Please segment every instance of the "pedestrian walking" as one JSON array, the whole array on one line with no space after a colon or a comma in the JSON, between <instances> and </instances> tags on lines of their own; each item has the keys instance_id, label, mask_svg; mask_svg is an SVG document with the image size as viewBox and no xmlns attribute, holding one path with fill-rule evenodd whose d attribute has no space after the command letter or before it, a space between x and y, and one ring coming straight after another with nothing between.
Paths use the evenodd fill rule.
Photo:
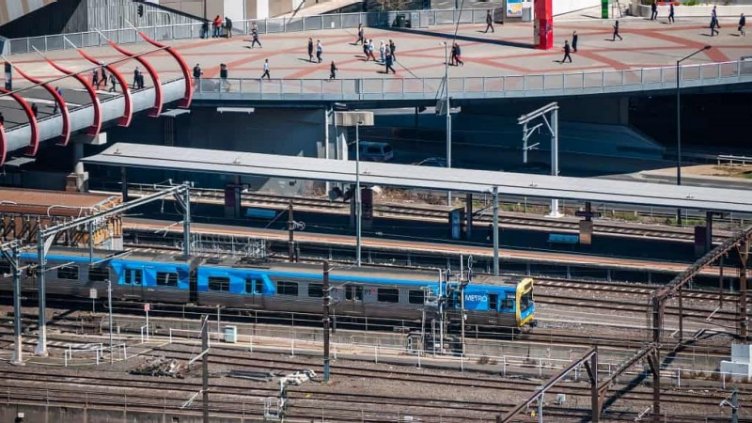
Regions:
<instances>
[{"instance_id":1,"label":"pedestrian walking","mask_svg":"<svg viewBox=\"0 0 752 423\"><path fill-rule=\"evenodd\" d=\"M570 54L571 52L570 44L569 44L568 40L565 40L564 48L564 57L560 63L561 64L565 63L568 58L571 64L572 63L572 59Z\"/></svg>"},{"instance_id":2,"label":"pedestrian walking","mask_svg":"<svg viewBox=\"0 0 752 423\"><path fill-rule=\"evenodd\" d=\"M133 84L132 88L135 89L139 88L140 82L139 83L141 73L138 66L136 66L134 70L133 77Z\"/></svg>"},{"instance_id":3,"label":"pedestrian walking","mask_svg":"<svg viewBox=\"0 0 752 423\"><path fill-rule=\"evenodd\" d=\"M198 87L199 85L200 87L200 79L203 73L201 69L199 64L197 63L193 70L194 85Z\"/></svg>"},{"instance_id":4,"label":"pedestrian walking","mask_svg":"<svg viewBox=\"0 0 752 423\"><path fill-rule=\"evenodd\" d=\"M455 42L453 46L454 54L454 59L456 63L456 65L459 65L464 66L464 63L461 58L461 49L459 45Z\"/></svg>"},{"instance_id":5,"label":"pedestrian walking","mask_svg":"<svg viewBox=\"0 0 752 423\"><path fill-rule=\"evenodd\" d=\"M251 48L254 48L255 44L258 44L259 48L262 48L262 44L260 43L259 38L258 30L255 23L254 23L251 30L252 41Z\"/></svg>"},{"instance_id":6,"label":"pedestrian walking","mask_svg":"<svg viewBox=\"0 0 752 423\"><path fill-rule=\"evenodd\" d=\"M227 34L227 38L232 38L232 29L233 25L232 20L228 17L226 15L225 20L225 27Z\"/></svg>"},{"instance_id":7,"label":"pedestrian walking","mask_svg":"<svg viewBox=\"0 0 752 423\"><path fill-rule=\"evenodd\" d=\"M485 30L484 33L488 33L489 28L493 34L494 32L493 22L493 18L490 8L488 11L487 9L486 20L486 25L487 25Z\"/></svg>"},{"instance_id":8,"label":"pedestrian walking","mask_svg":"<svg viewBox=\"0 0 752 423\"><path fill-rule=\"evenodd\" d=\"M110 74L109 77L109 81L111 86L108 92L117 92L117 79L114 74Z\"/></svg>"},{"instance_id":9,"label":"pedestrian walking","mask_svg":"<svg viewBox=\"0 0 752 423\"><path fill-rule=\"evenodd\" d=\"M744 14L745 13L741 13L739 20L738 27L738 31L742 36L746 36L745 28L746 24L746 18Z\"/></svg>"},{"instance_id":10,"label":"pedestrian walking","mask_svg":"<svg viewBox=\"0 0 752 423\"><path fill-rule=\"evenodd\" d=\"M711 17L710 28L711 32L710 36L719 35L719 31L715 28L720 28L720 27L718 23L717 17L713 16Z\"/></svg>"},{"instance_id":11,"label":"pedestrian walking","mask_svg":"<svg viewBox=\"0 0 752 423\"><path fill-rule=\"evenodd\" d=\"M58 110L58 103L59 102L55 101L52 114L56 114ZM62 97L62 92L60 88L56 86L55 89L58 95Z\"/></svg>"},{"instance_id":12,"label":"pedestrian walking","mask_svg":"<svg viewBox=\"0 0 752 423\"><path fill-rule=\"evenodd\" d=\"M572 45L571 45L573 52L577 53L578 35L575 29L572 35Z\"/></svg>"},{"instance_id":13,"label":"pedestrian walking","mask_svg":"<svg viewBox=\"0 0 752 423\"><path fill-rule=\"evenodd\" d=\"M307 46L307 50L309 59L309 62L313 62L313 42L311 37L310 36L308 42Z\"/></svg>"},{"instance_id":14,"label":"pedestrian walking","mask_svg":"<svg viewBox=\"0 0 752 423\"><path fill-rule=\"evenodd\" d=\"M320 40L317 40L316 51L316 55L318 63L321 63L323 59L322 58L323 51L323 47Z\"/></svg>"},{"instance_id":15,"label":"pedestrian walking","mask_svg":"<svg viewBox=\"0 0 752 423\"><path fill-rule=\"evenodd\" d=\"M456 50L455 44L452 44L450 52L449 64L447 65L451 66L455 66Z\"/></svg>"},{"instance_id":16,"label":"pedestrian walking","mask_svg":"<svg viewBox=\"0 0 752 423\"><path fill-rule=\"evenodd\" d=\"M31 104L31 109L32 113L35 118L38 116L38 108L35 102Z\"/></svg>"},{"instance_id":17,"label":"pedestrian walking","mask_svg":"<svg viewBox=\"0 0 752 423\"><path fill-rule=\"evenodd\" d=\"M201 39L205 39L209 37L209 21L207 20L203 20L201 27L200 37Z\"/></svg>"},{"instance_id":18,"label":"pedestrian walking","mask_svg":"<svg viewBox=\"0 0 752 423\"><path fill-rule=\"evenodd\" d=\"M396 47L392 39L390 39L389 42L389 50L391 53L393 61L397 62L396 51Z\"/></svg>"},{"instance_id":19,"label":"pedestrian walking","mask_svg":"<svg viewBox=\"0 0 752 423\"><path fill-rule=\"evenodd\" d=\"M96 89L98 89L99 85L99 73L97 69L93 69L92 74L91 80L92 86Z\"/></svg>"},{"instance_id":20,"label":"pedestrian walking","mask_svg":"<svg viewBox=\"0 0 752 423\"><path fill-rule=\"evenodd\" d=\"M227 81L229 74L227 65L221 62L220 67L220 74L221 86L227 91L231 90L230 89L230 85L228 81Z\"/></svg>"},{"instance_id":21,"label":"pedestrian walking","mask_svg":"<svg viewBox=\"0 0 752 423\"><path fill-rule=\"evenodd\" d=\"M613 26L613 34L612 41L616 41L615 40L617 36L621 42L623 39L619 33L619 22L620 21L616 20Z\"/></svg>"},{"instance_id":22,"label":"pedestrian walking","mask_svg":"<svg viewBox=\"0 0 752 423\"><path fill-rule=\"evenodd\" d=\"M101 64L100 71L100 82L104 89L107 87L108 77L105 66Z\"/></svg>"},{"instance_id":23,"label":"pedestrian walking","mask_svg":"<svg viewBox=\"0 0 752 423\"><path fill-rule=\"evenodd\" d=\"M357 35L358 37L354 45L363 44L365 43L364 34L364 30L361 22L358 25L358 30Z\"/></svg>"},{"instance_id":24,"label":"pedestrian walking","mask_svg":"<svg viewBox=\"0 0 752 423\"><path fill-rule=\"evenodd\" d=\"M394 68L393 67L393 58L391 54L388 54L385 58L385 73L388 74L390 70L391 70L393 74L397 74Z\"/></svg>"},{"instance_id":25,"label":"pedestrian walking","mask_svg":"<svg viewBox=\"0 0 752 423\"><path fill-rule=\"evenodd\" d=\"M220 37L220 31L222 23L222 20L219 15L216 15L216 16L213 21L213 33L212 38L216 38Z\"/></svg>"},{"instance_id":26,"label":"pedestrian walking","mask_svg":"<svg viewBox=\"0 0 752 423\"><path fill-rule=\"evenodd\" d=\"M330 73L329 80L336 79L336 74L337 68L334 61L332 61L330 65Z\"/></svg>"},{"instance_id":27,"label":"pedestrian walking","mask_svg":"<svg viewBox=\"0 0 752 423\"><path fill-rule=\"evenodd\" d=\"M674 15L674 6L673 2L671 2L669 11L668 20L669 23L673 23L675 22Z\"/></svg>"},{"instance_id":28,"label":"pedestrian walking","mask_svg":"<svg viewBox=\"0 0 752 423\"><path fill-rule=\"evenodd\" d=\"M370 57L375 62L377 61L375 56L374 53L374 48L372 39L369 39L367 45L367 56L366 60L367 62Z\"/></svg>"},{"instance_id":29,"label":"pedestrian walking","mask_svg":"<svg viewBox=\"0 0 752 423\"><path fill-rule=\"evenodd\" d=\"M385 62L385 58L386 48L385 44L383 40L381 40L380 43L379 51L380 53L380 63L384 63Z\"/></svg>"},{"instance_id":30,"label":"pedestrian walking","mask_svg":"<svg viewBox=\"0 0 752 423\"><path fill-rule=\"evenodd\" d=\"M650 20L656 20L658 15L658 12L656 0L653 0L652 4L651 2L651 16Z\"/></svg>"},{"instance_id":31,"label":"pedestrian walking","mask_svg":"<svg viewBox=\"0 0 752 423\"><path fill-rule=\"evenodd\" d=\"M268 59L267 57L263 65L263 72L260 79L263 79L265 76L269 81L270 79L270 71Z\"/></svg>"}]
</instances>

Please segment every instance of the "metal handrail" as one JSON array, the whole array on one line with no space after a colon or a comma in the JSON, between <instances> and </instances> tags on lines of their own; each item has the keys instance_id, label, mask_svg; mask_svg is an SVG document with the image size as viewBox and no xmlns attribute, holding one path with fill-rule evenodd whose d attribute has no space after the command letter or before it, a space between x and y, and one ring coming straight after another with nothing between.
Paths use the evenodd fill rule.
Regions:
<instances>
[{"instance_id":1,"label":"metal handrail","mask_svg":"<svg viewBox=\"0 0 752 423\"><path fill-rule=\"evenodd\" d=\"M257 78L202 78L196 88L197 99L215 94L221 98L234 99L275 99L284 98L301 100L340 99L429 99L434 98L441 82L441 77L395 79L379 78L338 79L331 81L327 79L281 79L261 80ZM616 70L586 71L567 73L461 77L449 78L449 83L456 87L452 91L453 98L490 98L547 94L558 95L634 90L638 89L673 89L676 85L676 67L671 66ZM680 79L683 87L744 82L752 82L752 66L742 61L728 61L713 63L683 65L680 69Z\"/></svg>"},{"instance_id":2,"label":"metal handrail","mask_svg":"<svg viewBox=\"0 0 752 423\"><path fill-rule=\"evenodd\" d=\"M310 31L314 30L356 28L360 22L369 27L387 27L393 25L398 15L408 15L412 27L426 27L433 25L460 23L485 23L486 9L446 9L364 12L317 15L286 18L274 18L242 20L233 23L233 33L248 34L254 22L261 34ZM102 39L97 31L83 32L11 39L6 40L7 48L5 55L23 54L32 52L34 47L43 52L70 49L62 37L66 37L79 47L92 47L106 45L106 41ZM149 37L159 41L198 38L201 33L201 22L140 27L136 29L126 28L100 31L110 39L120 44L143 42L137 32L145 32Z\"/></svg>"}]
</instances>

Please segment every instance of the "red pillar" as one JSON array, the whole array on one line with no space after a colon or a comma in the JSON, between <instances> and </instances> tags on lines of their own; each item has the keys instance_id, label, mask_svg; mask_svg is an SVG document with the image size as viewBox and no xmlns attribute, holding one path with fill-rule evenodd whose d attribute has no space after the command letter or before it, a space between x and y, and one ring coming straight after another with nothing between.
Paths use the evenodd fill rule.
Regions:
<instances>
[{"instance_id":1,"label":"red pillar","mask_svg":"<svg viewBox=\"0 0 752 423\"><path fill-rule=\"evenodd\" d=\"M553 0L534 0L534 10L535 14L534 21L534 38L536 47L540 49L549 49L553 48L554 39L553 38L553 8L552 4Z\"/></svg>"}]
</instances>

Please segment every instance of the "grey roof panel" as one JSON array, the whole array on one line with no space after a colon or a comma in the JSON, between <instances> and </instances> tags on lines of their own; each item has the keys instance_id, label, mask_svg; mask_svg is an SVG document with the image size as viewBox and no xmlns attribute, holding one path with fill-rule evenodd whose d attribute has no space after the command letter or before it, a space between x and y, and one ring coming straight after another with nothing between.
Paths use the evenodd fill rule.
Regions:
<instances>
[{"instance_id":1,"label":"grey roof panel","mask_svg":"<svg viewBox=\"0 0 752 423\"><path fill-rule=\"evenodd\" d=\"M562 177L452 168L442 168L383 163L361 162L360 182L371 185L386 185L415 188L469 192L489 192L497 185L501 195L508 195L631 204L660 207L676 207L715 211L752 213L752 190L730 189L623 181L589 178ZM355 183L355 162L302 157L137 144L118 143L99 154L83 159L84 163L125 167L166 169L249 176L261 176L351 183Z\"/></svg>"}]
</instances>

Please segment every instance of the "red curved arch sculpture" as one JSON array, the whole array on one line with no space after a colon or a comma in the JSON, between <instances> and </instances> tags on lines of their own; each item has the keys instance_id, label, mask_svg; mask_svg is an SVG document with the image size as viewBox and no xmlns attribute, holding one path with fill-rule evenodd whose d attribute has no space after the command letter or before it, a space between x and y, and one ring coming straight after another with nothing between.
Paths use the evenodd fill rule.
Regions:
<instances>
[{"instance_id":1,"label":"red curved arch sculpture","mask_svg":"<svg viewBox=\"0 0 752 423\"><path fill-rule=\"evenodd\" d=\"M0 166L3 166L5 164L7 153L7 142L5 132L4 125L0 123Z\"/></svg>"},{"instance_id":2,"label":"red curved arch sculpture","mask_svg":"<svg viewBox=\"0 0 752 423\"><path fill-rule=\"evenodd\" d=\"M90 97L94 113L92 125L88 128L87 133L95 138L101 130L102 124L101 104L92 85L88 80L84 78L78 73L73 72L59 65L47 58L44 59L57 70L76 79L83 85Z\"/></svg>"},{"instance_id":3,"label":"red curved arch sculpture","mask_svg":"<svg viewBox=\"0 0 752 423\"><path fill-rule=\"evenodd\" d=\"M122 87L124 102L124 111L123 116L119 119L118 124L119 126L126 127L130 125L132 118L133 112L132 99L128 84L123 74L110 64L104 64L105 69L113 75L114 75L118 82ZM78 53L87 60L96 65L101 65L101 63L81 49L77 49ZM107 81L105 81L105 86L107 85Z\"/></svg>"},{"instance_id":4,"label":"red curved arch sculpture","mask_svg":"<svg viewBox=\"0 0 752 423\"><path fill-rule=\"evenodd\" d=\"M186 82L184 98L178 103L178 107L183 108L189 108L192 101L193 91L193 82L190 67L184 59L174 47L163 44L149 37L144 32L139 32L139 35L147 42L157 47L165 50L178 62Z\"/></svg>"},{"instance_id":5,"label":"red curved arch sculpture","mask_svg":"<svg viewBox=\"0 0 752 423\"><path fill-rule=\"evenodd\" d=\"M62 132L57 145L66 146L69 142L71 133L70 124L70 116L66 101L55 88L51 87L49 83L43 81L29 75L24 72L17 66L13 65L14 69L24 78L34 84L37 84L41 86L52 96L60 111L62 120Z\"/></svg>"},{"instance_id":6,"label":"red curved arch sculpture","mask_svg":"<svg viewBox=\"0 0 752 423\"><path fill-rule=\"evenodd\" d=\"M122 54L131 58L139 62L147 71L150 75L154 84L155 96L155 103L151 110L149 111L148 116L156 118L160 116L163 105L163 100L162 87L159 76L154 67L142 57L135 54L123 48L116 43L110 40L108 40L109 45Z\"/></svg>"},{"instance_id":7,"label":"red curved arch sculpture","mask_svg":"<svg viewBox=\"0 0 752 423\"><path fill-rule=\"evenodd\" d=\"M9 95L17 102L21 105L27 117L30 127L31 134L30 139L30 144L27 148L24 153L30 156L35 156L38 150L39 144L39 133L37 120L28 102L16 93L5 89L6 88L0 88L0 93Z\"/></svg>"}]
</instances>

